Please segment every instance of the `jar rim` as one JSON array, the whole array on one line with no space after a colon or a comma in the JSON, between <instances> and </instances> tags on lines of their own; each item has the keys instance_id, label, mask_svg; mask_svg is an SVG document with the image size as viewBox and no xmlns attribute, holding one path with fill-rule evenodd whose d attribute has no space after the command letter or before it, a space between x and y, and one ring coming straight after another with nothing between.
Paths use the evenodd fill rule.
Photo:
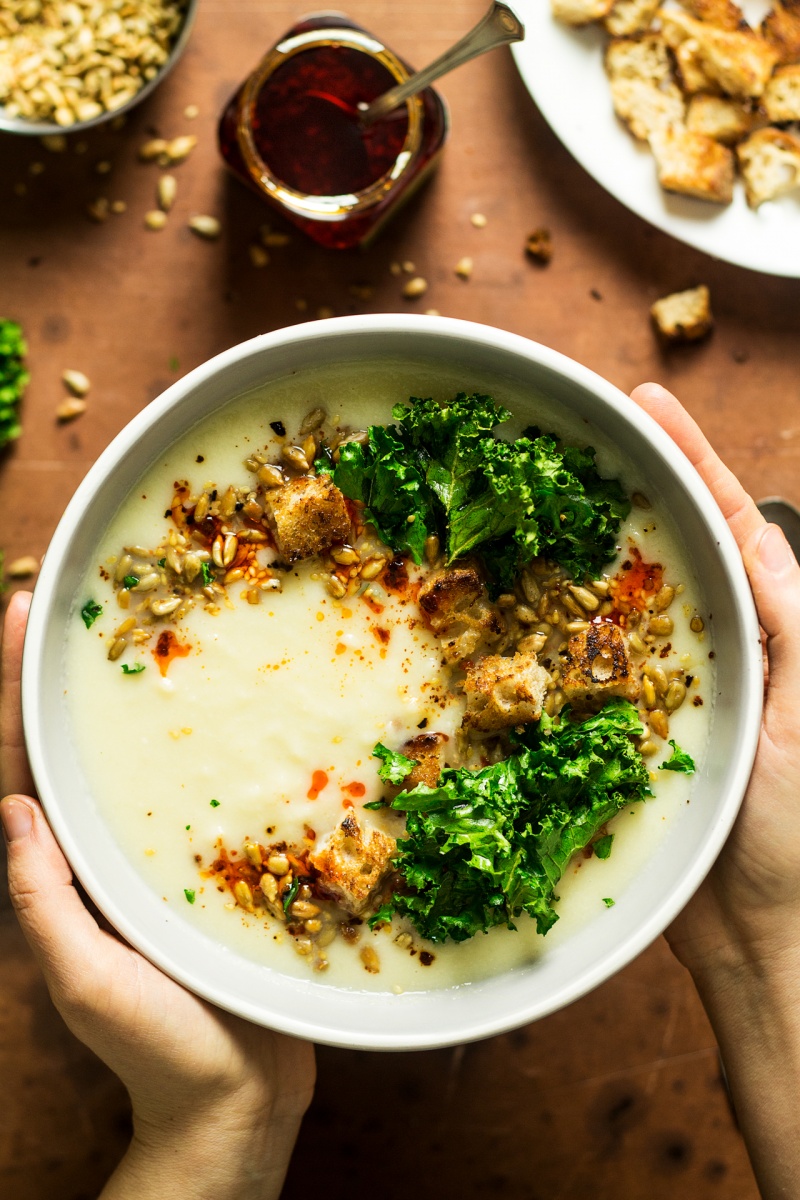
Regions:
<instances>
[{"instance_id":1,"label":"jar rim","mask_svg":"<svg viewBox=\"0 0 800 1200\"><path fill-rule=\"evenodd\" d=\"M268 52L246 82L240 99L240 113L243 118L238 124L237 136L244 162L254 180L279 204L299 215L323 221L341 221L373 207L383 201L400 177L404 175L420 148L422 137L423 103L419 95L412 96L405 103L408 116L408 125L403 145L392 167L365 189L336 195L310 195L292 187L276 176L261 157L254 140L250 118L256 99L267 81L279 67L300 53L323 46L343 45L366 54L383 65L400 84L410 77L407 68L395 54L372 36L360 30L343 27L329 27L310 30L285 38Z\"/></svg>"}]
</instances>

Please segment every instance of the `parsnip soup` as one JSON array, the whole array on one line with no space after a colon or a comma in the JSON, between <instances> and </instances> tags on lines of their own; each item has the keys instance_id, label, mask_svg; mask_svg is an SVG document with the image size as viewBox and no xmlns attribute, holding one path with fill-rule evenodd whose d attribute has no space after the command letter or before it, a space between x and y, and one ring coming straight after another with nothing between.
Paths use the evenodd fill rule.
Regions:
<instances>
[{"instance_id":1,"label":"parsnip soup","mask_svg":"<svg viewBox=\"0 0 800 1200\"><path fill-rule=\"evenodd\" d=\"M163 902L234 952L279 970L341 987L400 992L464 984L532 961L591 921L603 921L691 797L692 772L704 755L714 694L713 653L706 607L675 530L638 473L595 429L502 381L391 363L304 371L234 400L192 429L154 464L114 516L76 595L65 652L65 685L78 755L100 810L126 853Z\"/></svg>"}]
</instances>

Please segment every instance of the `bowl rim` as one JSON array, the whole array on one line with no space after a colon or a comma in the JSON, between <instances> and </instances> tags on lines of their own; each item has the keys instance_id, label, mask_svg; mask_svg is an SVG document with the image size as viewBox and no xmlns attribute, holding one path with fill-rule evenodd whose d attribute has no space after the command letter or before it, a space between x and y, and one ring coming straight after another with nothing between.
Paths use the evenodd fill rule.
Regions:
<instances>
[{"instance_id":1,"label":"bowl rim","mask_svg":"<svg viewBox=\"0 0 800 1200\"><path fill-rule=\"evenodd\" d=\"M148 97L164 80L184 53L197 15L200 0L187 0L185 14L178 34L166 60L155 76L144 84L125 104L114 110L105 110L96 117L67 126L48 121L33 121L23 117L7 117L4 106L0 104L0 132L25 136L51 137L55 135L69 136L81 133L111 121L118 117L125 116Z\"/></svg>"},{"instance_id":2,"label":"bowl rim","mask_svg":"<svg viewBox=\"0 0 800 1200\"><path fill-rule=\"evenodd\" d=\"M763 694L763 668L760 632L755 607L741 556L723 515L697 471L651 416L636 409L636 424L655 452L676 465L716 546L729 586L743 666L737 710L742 735L736 747L728 792L719 803L716 820L697 853L667 897L593 967L588 967L542 1002L533 988L525 1004L488 1013L447 1034L435 1029L409 1035L394 1033L390 1026L377 1033L359 1029L355 1018L349 1032L327 1022L322 989L318 1024L267 1008L236 997L222 981L203 979L201 970L187 970L168 959L112 894L100 887L81 844L74 838L57 798L40 719L37 691L43 667L44 639L60 566L98 487L174 405L231 368L274 347L299 347L311 340L328 340L360 334L428 335L447 344L468 341L518 357L589 391L620 420L630 425L629 398L616 386L561 353L516 334L465 320L409 314L375 314L332 318L271 331L222 351L177 381L126 424L91 467L65 509L49 545L34 592L25 639L22 668L22 713L28 757L44 810L60 846L88 894L123 937L171 978L225 1010L287 1034L341 1047L380 1050L429 1049L468 1042L499 1034L546 1016L582 997L628 964L652 943L679 913L703 881L719 853L736 818L750 775L758 743ZM448 988L408 995L447 995Z\"/></svg>"}]
</instances>

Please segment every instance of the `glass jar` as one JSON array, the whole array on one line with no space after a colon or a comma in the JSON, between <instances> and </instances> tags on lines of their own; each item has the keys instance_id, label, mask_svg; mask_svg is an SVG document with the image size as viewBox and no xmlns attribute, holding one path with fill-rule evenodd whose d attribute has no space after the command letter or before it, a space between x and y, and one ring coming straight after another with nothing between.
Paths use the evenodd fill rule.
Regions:
<instances>
[{"instance_id":1,"label":"glass jar","mask_svg":"<svg viewBox=\"0 0 800 1200\"><path fill-rule=\"evenodd\" d=\"M228 103L219 124L219 148L229 168L299 228L325 247L344 249L366 244L431 172L437 162L449 127L446 106L432 87L409 99L387 116L364 128L358 122L358 104L369 102L410 76L411 68L373 36L342 15L325 13L301 19L266 55Z\"/></svg>"}]
</instances>

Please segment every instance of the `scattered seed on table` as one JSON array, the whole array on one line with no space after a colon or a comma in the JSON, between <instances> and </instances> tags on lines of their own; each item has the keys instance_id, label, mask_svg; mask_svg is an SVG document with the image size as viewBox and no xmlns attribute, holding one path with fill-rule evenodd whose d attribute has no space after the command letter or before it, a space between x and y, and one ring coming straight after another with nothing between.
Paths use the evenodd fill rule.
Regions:
<instances>
[{"instance_id":1,"label":"scattered seed on table","mask_svg":"<svg viewBox=\"0 0 800 1200\"><path fill-rule=\"evenodd\" d=\"M462 279L466 280L471 277L473 270L473 261L471 257L465 256L459 260L454 269L457 276Z\"/></svg>"},{"instance_id":2,"label":"scattered seed on table","mask_svg":"<svg viewBox=\"0 0 800 1200\"><path fill-rule=\"evenodd\" d=\"M154 161L166 153L168 148L168 144L166 140L161 138L154 138L149 140L140 146L138 153L140 160L145 161Z\"/></svg>"},{"instance_id":3,"label":"scattered seed on table","mask_svg":"<svg viewBox=\"0 0 800 1200\"><path fill-rule=\"evenodd\" d=\"M251 243L248 248L249 257L252 265L257 268L263 268L270 264L270 257L267 251L260 245L256 243Z\"/></svg>"},{"instance_id":4,"label":"scattered seed on table","mask_svg":"<svg viewBox=\"0 0 800 1200\"><path fill-rule=\"evenodd\" d=\"M186 119L193 120L199 115L199 108L197 105L191 104L184 109L184 116Z\"/></svg>"},{"instance_id":5,"label":"scattered seed on table","mask_svg":"<svg viewBox=\"0 0 800 1200\"><path fill-rule=\"evenodd\" d=\"M171 163L176 164L185 160L196 146L198 142L198 138L194 135L182 135L168 142L164 153L168 158Z\"/></svg>"},{"instance_id":6,"label":"scattered seed on table","mask_svg":"<svg viewBox=\"0 0 800 1200\"><path fill-rule=\"evenodd\" d=\"M164 211L158 210L151 210L145 214L144 221L146 228L152 231L159 231L163 229L167 222L167 215Z\"/></svg>"},{"instance_id":7,"label":"scattered seed on table","mask_svg":"<svg viewBox=\"0 0 800 1200\"><path fill-rule=\"evenodd\" d=\"M157 189L158 201L161 209L165 212L169 212L174 204L177 192L177 182L174 176L166 174L159 178Z\"/></svg>"},{"instance_id":8,"label":"scattered seed on table","mask_svg":"<svg viewBox=\"0 0 800 1200\"><path fill-rule=\"evenodd\" d=\"M110 203L110 212L118 215L124 213L127 209L127 203L121 200L117 200Z\"/></svg>"},{"instance_id":9,"label":"scattered seed on table","mask_svg":"<svg viewBox=\"0 0 800 1200\"><path fill-rule=\"evenodd\" d=\"M52 153L60 153L66 151L67 147L67 140L65 135L61 134L52 134L42 136L40 142L45 149Z\"/></svg>"},{"instance_id":10,"label":"scattered seed on table","mask_svg":"<svg viewBox=\"0 0 800 1200\"><path fill-rule=\"evenodd\" d=\"M219 237L221 230L221 225L218 219L212 216L204 215L198 215L191 218L188 223L189 227L194 233L203 238L209 240L214 240Z\"/></svg>"},{"instance_id":11,"label":"scattered seed on table","mask_svg":"<svg viewBox=\"0 0 800 1200\"><path fill-rule=\"evenodd\" d=\"M95 164L95 172L100 175L105 175L110 173L112 169L112 165L110 161L106 160L102 160Z\"/></svg>"},{"instance_id":12,"label":"scattered seed on table","mask_svg":"<svg viewBox=\"0 0 800 1200\"><path fill-rule=\"evenodd\" d=\"M415 276L408 280L402 289L402 293L405 298L413 299L421 296L428 290L428 284L426 279L420 276Z\"/></svg>"},{"instance_id":13,"label":"scattered seed on table","mask_svg":"<svg viewBox=\"0 0 800 1200\"><path fill-rule=\"evenodd\" d=\"M273 248L286 246L290 243L291 237L288 233L277 231L273 231L263 226L260 234L262 242L265 246Z\"/></svg>"},{"instance_id":14,"label":"scattered seed on table","mask_svg":"<svg viewBox=\"0 0 800 1200\"><path fill-rule=\"evenodd\" d=\"M484 228L487 224L487 219L484 214L478 212L471 214L470 220L472 225L477 228Z\"/></svg>"},{"instance_id":15,"label":"scattered seed on table","mask_svg":"<svg viewBox=\"0 0 800 1200\"><path fill-rule=\"evenodd\" d=\"M109 213L109 200L105 197L99 197L88 205L86 211L90 219L97 223L101 223L107 220Z\"/></svg>"},{"instance_id":16,"label":"scattered seed on table","mask_svg":"<svg viewBox=\"0 0 800 1200\"><path fill-rule=\"evenodd\" d=\"M23 556L11 562L7 569L7 575L13 579L20 579L29 577L37 573L39 569L39 560L33 556Z\"/></svg>"},{"instance_id":17,"label":"scattered seed on table","mask_svg":"<svg viewBox=\"0 0 800 1200\"><path fill-rule=\"evenodd\" d=\"M91 384L88 378L83 372L72 369L65 369L62 373L61 379L73 396L80 397L84 397L90 389Z\"/></svg>"},{"instance_id":18,"label":"scattered seed on table","mask_svg":"<svg viewBox=\"0 0 800 1200\"><path fill-rule=\"evenodd\" d=\"M525 245L525 251L530 258L543 265L549 264L553 256L552 236L548 228L538 228L528 235Z\"/></svg>"},{"instance_id":19,"label":"scattered seed on table","mask_svg":"<svg viewBox=\"0 0 800 1200\"><path fill-rule=\"evenodd\" d=\"M58 421L64 423L71 421L81 416L87 410L87 404L85 400L73 397L71 397L62 401L55 409L55 414Z\"/></svg>"}]
</instances>

